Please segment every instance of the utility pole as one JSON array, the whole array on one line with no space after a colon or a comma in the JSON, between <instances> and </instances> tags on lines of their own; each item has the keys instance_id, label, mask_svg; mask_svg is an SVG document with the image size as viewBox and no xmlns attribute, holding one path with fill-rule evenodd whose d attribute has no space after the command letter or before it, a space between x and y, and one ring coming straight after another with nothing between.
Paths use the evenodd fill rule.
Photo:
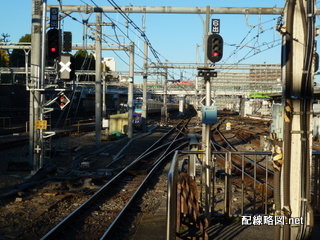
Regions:
<instances>
[{"instance_id":1,"label":"utility pole","mask_svg":"<svg viewBox=\"0 0 320 240\"><path fill-rule=\"evenodd\" d=\"M101 85L101 57L102 53L101 46L101 31L102 13L97 11L96 16L96 37L95 41L96 49L95 76L95 143L96 147L100 147L101 143L101 102L102 104L101 97L102 92L101 90L102 86Z\"/></svg>"},{"instance_id":2,"label":"utility pole","mask_svg":"<svg viewBox=\"0 0 320 240\"><path fill-rule=\"evenodd\" d=\"M130 49L129 69L129 74L128 93L128 132L127 134L129 139L132 139L133 135L133 126L132 122L133 116L133 93L134 75L134 44L132 41L130 44L129 50Z\"/></svg>"},{"instance_id":3,"label":"utility pole","mask_svg":"<svg viewBox=\"0 0 320 240\"><path fill-rule=\"evenodd\" d=\"M85 21L85 24L89 26L92 25L96 25L95 48L96 59L95 66L95 144L97 148L101 146L101 139L102 117L102 108L105 107L105 102L102 103L102 93L105 95L105 87L106 89L105 76L103 81L102 76L102 36L101 38L102 32L102 26L112 26L112 23L102 23L102 12L103 12L101 8L95 8L94 10L96 13L96 23L88 23L88 21ZM103 87L101 83L104 82ZM102 91L102 87L104 88ZM105 99L104 95L103 99ZM87 49L89 48L84 48Z\"/></svg>"},{"instance_id":4,"label":"utility pole","mask_svg":"<svg viewBox=\"0 0 320 240\"><path fill-rule=\"evenodd\" d=\"M312 130L313 107L312 103L313 95L315 39L315 1L313 0L299 2L295 0L291 0L286 4L285 15L285 25L282 29L283 37L282 59L284 88L282 100L284 111L283 162L280 185L281 183L281 210L284 214L285 220L284 227L280 229L280 239L307 239L310 234L310 228L312 228L313 214L310 205L310 168L312 161ZM302 219L298 224L288 224L288 219L292 217Z\"/></svg>"},{"instance_id":5,"label":"utility pole","mask_svg":"<svg viewBox=\"0 0 320 240\"><path fill-rule=\"evenodd\" d=\"M168 74L168 61L166 61L164 68L164 85L163 102L163 107L161 111L161 118L162 124L167 125L168 118L167 105L167 90Z\"/></svg>"},{"instance_id":6,"label":"utility pole","mask_svg":"<svg viewBox=\"0 0 320 240\"><path fill-rule=\"evenodd\" d=\"M103 81L102 94L102 118L104 118L105 119L107 115L106 112L106 100L107 86L105 73L107 72L104 72L102 80Z\"/></svg>"},{"instance_id":7,"label":"utility pole","mask_svg":"<svg viewBox=\"0 0 320 240\"><path fill-rule=\"evenodd\" d=\"M143 132L147 132L147 90L148 66L148 44L146 40L144 43L144 61L143 80L143 93L142 112L141 119L142 123L142 130Z\"/></svg>"}]
</instances>

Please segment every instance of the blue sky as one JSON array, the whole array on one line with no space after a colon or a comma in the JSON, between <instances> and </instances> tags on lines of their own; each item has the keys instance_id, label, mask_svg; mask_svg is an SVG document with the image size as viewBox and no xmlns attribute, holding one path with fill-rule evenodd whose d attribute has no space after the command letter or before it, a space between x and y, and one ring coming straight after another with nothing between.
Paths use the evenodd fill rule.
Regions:
<instances>
[{"instance_id":1,"label":"blue sky","mask_svg":"<svg viewBox=\"0 0 320 240\"><path fill-rule=\"evenodd\" d=\"M223 14L211 16L221 20L221 30L220 34L224 40L224 56L220 63L280 63L280 46L281 36L275 31L278 15L244 15ZM197 45L203 45L203 26L202 21L206 17L195 14L146 14L146 34L155 50L159 52L161 61L178 62L190 62L203 61L203 49ZM18 42L20 37L31 31L31 0L11 0L9 1L2 1L0 13L1 28L0 33L9 34L11 42ZM120 6L127 6L131 4L135 6L199 6L226 7L284 7L284 0L261 0L257 1L241 0L188 0L180 1L164 0L160 1L144 0L129 1L114 1ZM143 50L143 40L133 28L126 29L123 17L118 14L107 14L109 18L103 16L103 22L110 22L110 19L120 27L115 30L118 35L124 35L120 30L128 34L130 38L136 45L136 71L141 71L143 54L139 49ZM72 15L78 22L69 18L65 18L62 23L62 30L73 32L73 42L82 44L83 25L78 23L90 16L85 14L73 13ZM103 57L115 57L118 71L128 71L128 56L122 52L103 51ZM111 4L106 0L61 0L63 5L81 5L85 4L107 6ZM143 14L130 14L129 17L142 29ZM115 35L114 30L109 26L105 26L102 31L106 35ZM196 71L187 70L184 74L186 78L192 79ZM129 44L131 40L122 36L118 36L121 43ZM58 0L47 0L48 5L58 5ZM173 74L176 78L180 78L180 70L175 70ZM89 22L95 22L95 14L89 18ZM155 61L153 56L149 52L150 61ZM92 36L92 31L88 29L88 34ZM200 57L196 59L197 49ZM88 44L92 43L92 40L88 39ZM113 36L109 38L116 40Z\"/></svg>"}]
</instances>

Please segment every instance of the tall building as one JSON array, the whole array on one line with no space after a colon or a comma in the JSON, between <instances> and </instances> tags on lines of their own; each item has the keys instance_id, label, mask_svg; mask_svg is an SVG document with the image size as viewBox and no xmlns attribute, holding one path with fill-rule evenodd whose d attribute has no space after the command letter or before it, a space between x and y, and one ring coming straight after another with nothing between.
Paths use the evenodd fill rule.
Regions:
<instances>
[{"instance_id":1,"label":"tall building","mask_svg":"<svg viewBox=\"0 0 320 240\"><path fill-rule=\"evenodd\" d=\"M250 68L249 76L250 82L251 82L250 87L252 87L259 91L259 90L264 91L273 90L271 89L277 88L277 84L281 83L280 82L281 76L281 68L280 64L262 64L260 65L254 65L251 70Z\"/></svg>"}]
</instances>

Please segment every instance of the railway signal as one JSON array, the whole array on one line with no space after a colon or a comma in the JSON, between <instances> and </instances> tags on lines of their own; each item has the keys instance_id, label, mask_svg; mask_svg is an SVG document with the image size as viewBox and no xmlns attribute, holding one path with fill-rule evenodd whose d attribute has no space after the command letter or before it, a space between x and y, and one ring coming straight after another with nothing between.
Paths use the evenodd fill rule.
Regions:
<instances>
[{"instance_id":1,"label":"railway signal","mask_svg":"<svg viewBox=\"0 0 320 240\"><path fill-rule=\"evenodd\" d=\"M70 101L66 95L62 93L58 98L58 103L60 107L61 110L65 108Z\"/></svg>"},{"instance_id":2,"label":"railway signal","mask_svg":"<svg viewBox=\"0 0 320 240\"><path fill-rule=\"evenodd\" d=\"M72 50L72 33L70 32L63 32L63 51L67 52L71 52Z\"/></svg>"},{"instance_id":3,"label":"railway signal","mask_svg":"<svg viewBox=\"0 0 320 240\"><path fill-rule=\"evenodd\" d=\"M222 37L218 34L213 34L208 37L207 48L207 56L210 61L215 63L221 60L223 55L223 41Z\"/></svg>"},{"instance_id":4,"label":"railway signal","mask_svg":"<svg viewBox=\"0 0 320 240\"><path fill-rule=\"evenodd\" d=\"M55 59L59 57L60 53L60 38L61 40L60 34L60 30L58 29L50 29L47 33L47 56L50 58Z\"/></svg>"}]
</instances>

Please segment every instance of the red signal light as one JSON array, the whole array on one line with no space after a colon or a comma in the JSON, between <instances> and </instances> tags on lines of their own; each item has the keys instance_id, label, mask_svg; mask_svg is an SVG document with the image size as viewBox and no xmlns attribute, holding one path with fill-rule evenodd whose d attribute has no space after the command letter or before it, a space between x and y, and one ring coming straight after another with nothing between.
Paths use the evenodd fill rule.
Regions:
<instances>
[{"instance_id":1,"label":"red signal light","mask_svg":"<svg viewBox=\"0 0 320 240\"><path fill-rule=\"evenodd\" d=\"M70 101L67 96L66 96L63 94L59 96L57 100L57 104L59 105L61 110L65 108L68 104Z\"/></svg>"},{"instance_id":2,"label":"red signal light","mask_svg":"<svg viewBox=\"0 0 320 240\"><path fill-rule=\"evenodd\" d=\"M64 96L60 96L60 106L63 107L64 107L64 104L65 106L67 101Z\"/></svg>"},{"instance_id":3,"label":"red signal light","mask_svg":"<svg viewBox=\"0 0 320 240\"><path fill-rule=\"evenodd\" d=\"M219 53L218 52L214 52L213 51L212 56L215 57L219 56Z\"/></svg>"},{"instance_id":4,"label":"red signal light","mask_svg":"<svg viewBox=\"0 0 320 240\"><path fill-rule=\"evenodd\" d=\"M53 53L54 53L58 50L57 49L53 47L49 50Z\"/></svg>"}]
</instances>

